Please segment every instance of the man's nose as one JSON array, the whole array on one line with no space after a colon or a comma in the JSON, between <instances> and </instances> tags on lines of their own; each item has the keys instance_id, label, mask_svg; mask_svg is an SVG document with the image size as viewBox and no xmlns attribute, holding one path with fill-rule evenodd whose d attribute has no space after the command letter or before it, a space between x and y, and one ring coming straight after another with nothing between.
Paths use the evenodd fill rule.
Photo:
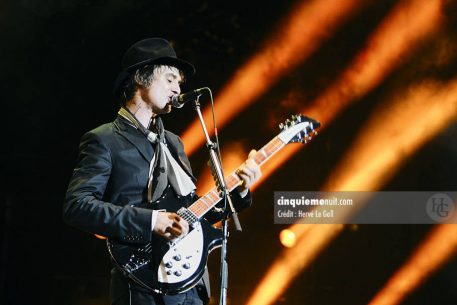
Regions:
<instances>
[{"instance_id":1,"label":"man's nose","mask_svg":"<svg viewBox=\"0 0 457 305\"><path fill-rule=\"evenodd\" d=\"M174 85L173 84L172 91L175 95L179 95L181 92L180 85L178 84Z\"/></svg>"}]
</instances>

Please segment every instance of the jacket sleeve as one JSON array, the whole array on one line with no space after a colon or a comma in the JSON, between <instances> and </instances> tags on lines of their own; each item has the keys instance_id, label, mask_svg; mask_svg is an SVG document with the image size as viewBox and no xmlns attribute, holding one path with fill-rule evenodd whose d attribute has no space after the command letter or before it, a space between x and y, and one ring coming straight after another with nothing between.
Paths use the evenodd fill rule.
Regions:
<instances>
[{"instance_id":1,"label":"jacket sleeve","mask_svg":"<svg viewBox=\"0 0 457 305\"><path fill-rule=\"evenodd\" d=\"M152 233L151 230L151 224L152 210L135 207L128 205L120 206L110 202L103 201L104 195L110 176L113 164L112 155L109 148L96 132L89 132L83 136L80 146L80 151L77 165L75 168L68 187L63 208L63 218L65 222L82 230L101 235L110 238L125 242L139 243L150 242Z\"/></svg>"}]
</instances>

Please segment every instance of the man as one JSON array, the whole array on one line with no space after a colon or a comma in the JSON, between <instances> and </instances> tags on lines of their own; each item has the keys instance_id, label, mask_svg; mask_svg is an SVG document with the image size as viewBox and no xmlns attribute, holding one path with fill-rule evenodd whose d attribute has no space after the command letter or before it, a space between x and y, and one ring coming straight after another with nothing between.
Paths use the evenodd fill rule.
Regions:
<instances>
[{"instance_id":1,"label":"man","mask_svg":"<svg viewBox=\"0 0 457 305\"><path fill-rule=\"evenodd\" d=\"M189 162L179 138L171 132L164 130L160 116L171 112L171 98L181 93L180 85L184 77L191 77L196 71L191 64L176 57L175 51L166 40L158 38L149 38L138 42L128 49L123 58L122 63L123 70L116 81L115 92L121 102L121 108L115 121L101 126L85 134L81 139L79 159L68 187L63 213L65 221L69 224L91 233L105 236L110 239L122 242L150 243L154 235L170 240L186 235L189 231L189 224L175 213L163 211L176 211L190 199L196 199L194 180ZM134 283L125 277L117 268L113 268L111 275L111 294L112 304L202 304L208 300L209 288L203 290L201 285L208 285L207 278L189 291L175 295L159 295ZM252 159L248 159L237 171L243 182L236 190L232 192L236 209L240 210L251 205L249 188L260 176L260 169ZM213 213L213 221L217 219L217 214Z\"/></svg>"}]
</instances>

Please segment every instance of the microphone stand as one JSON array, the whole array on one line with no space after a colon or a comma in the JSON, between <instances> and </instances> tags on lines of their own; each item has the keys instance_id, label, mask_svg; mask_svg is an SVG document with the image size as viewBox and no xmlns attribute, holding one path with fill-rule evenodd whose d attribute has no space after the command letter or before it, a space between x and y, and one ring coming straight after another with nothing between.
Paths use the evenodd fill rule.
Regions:
<instances>
[{"instance_id":1,"label":"microphone stand","mask_svg":"<svg viewBox=\"0 0 457 305\"><path fill-rule=\"evenodd\" d=\"M198 115L206 140L206 146L209 150L210 158L213 174L218 190L224 199L224 217L222 220L222 230L223 236L222 241L221 254L220 291L220 298L219 305L226 305L227 292L228 286L228 274L227 251L227 245L229 233L228 228L228 221L227 217L231 214L237 231L242 231L242 229L236 212L233 205L223 172L220 160L216 153L217 145L212 142L206 128L201 111L199 100L200 94L194 102L194 107ZM226 213L228 208L231 213Z\"/></svg>"}]
</instances>

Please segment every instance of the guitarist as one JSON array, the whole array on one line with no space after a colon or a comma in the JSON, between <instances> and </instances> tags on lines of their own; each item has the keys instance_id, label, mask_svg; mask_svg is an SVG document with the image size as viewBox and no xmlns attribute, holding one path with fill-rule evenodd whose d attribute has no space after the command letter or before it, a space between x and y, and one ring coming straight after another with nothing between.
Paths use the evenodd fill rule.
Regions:
<instances>
[{"instance_id":1,"label":"guitarist","mask_svg":"<svg viewBox=\"0 0 457 305\"><path fill-rule=\"evenodd\" d=\"M189 230L189 224L174 212L182 206L186 206L197 198L195 194L195 179L180 139L174 134L164 129L160 116L171 111L171 98L181 93L180 86L181 82L195 73L193 65L177 57L168 41L158 38L149 38L136 43L129 48L123 57L122 64L123 71L119 75L115 84L115 93L121 105L117 118L112 122L101 126L87 133L82 137L78 161L69 184L63 210L64 220L71 225L88 232L101 235L113 240L123 243L145 244L151 242L154 234L169 240L185 235ZM176 295L159 295L134 283L125 277L116 267L111 272L111 302L116 305L133 304L137 305L172 304L205 304L209 298L209 285L207 273L198 284L190 290ZM252 203L249 188L261 175L260 169L252 159L248 159L237 171L243 182L233 193L235 208L239 210L247 207ZM209 213L213 222L222 216L215 213ZM252 151L250 157L256 152Z\"/></svg>"}]
</instances>

